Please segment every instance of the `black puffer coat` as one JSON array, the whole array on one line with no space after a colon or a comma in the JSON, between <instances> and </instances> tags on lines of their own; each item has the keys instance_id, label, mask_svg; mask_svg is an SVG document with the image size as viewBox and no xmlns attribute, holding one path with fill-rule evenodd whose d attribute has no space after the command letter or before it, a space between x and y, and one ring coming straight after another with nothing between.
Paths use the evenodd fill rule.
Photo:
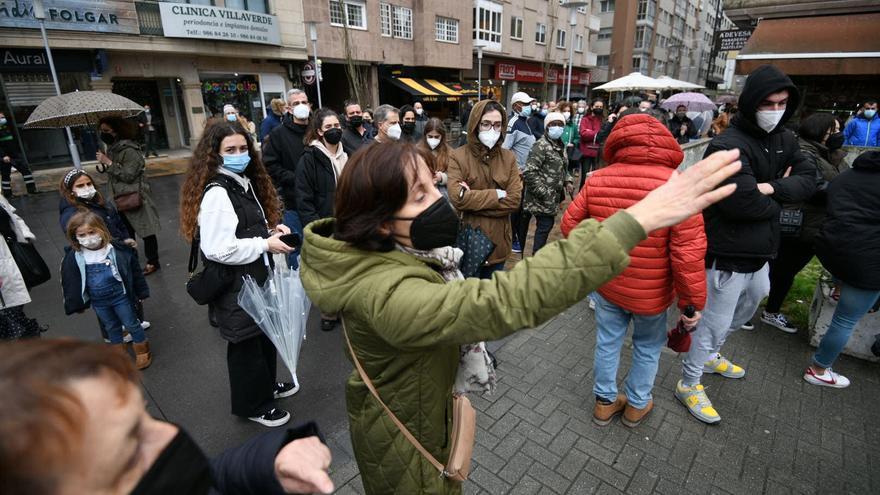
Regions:
<instances>
[{"instance_id":1,"label":"black puffer coat","mask_svg":"<svg viewBox=\"0 0 880 495\"><path fill-rule=\"evenodd\" d=\"M750 74L739 100L739 110L728 129L710 142L705 157L719 150L740 149L741 171L727 181L738 184L734 194L705 210L704 217L708 242L706 262L708 268L717 262L716 269L745 273L755 272L776 256L780 240L779 229L779 215L782 203L799 203L811 197L816 187L815 165L801 152L796 136L783 127L798 107L800 96L798 90L786 75L773 66L766 65L758 68ZM756 112L761 102L769 95L784 90L790 92L784 116L769 134L756 124ZM771 196L764 196L758 189L757 184L766 182L773 186L775 193ZM789 177L782 178L789 166L791 170Z\"/></svg>"},{"instance_id":2,"label":"black puffer coat","mask_svg":"<svg viewBox=\"0 0 880 495\"><path fill-rule=\"evenodd\" d=\"M262 155L263 161L284 204L286 210L296 210L295 190L296 168L305 147L304 138L307 126L294 123L290 115L286 113L282 119L282 123L270 132L262 149Z\"/></svg>"},{"instance_id":3,"label":"black puffer coat","mask_svg":"<svg viewBox=\"0 0 880 495\"><path fill-rule=\"evenodd\" d=\"M336 179L332 164L327 156L320 150L312 146L307 146L304 151L298 166L296 184L297 208L303 227L311 222L319 219L333 216L335 197Z\"/></svg>"},{"instance_id":4,"label":"black puffer coat","mask_svg":"<svg viewBox=\"0 0 880 495\"><path fill-rule=\"evenodd\" d=\"M880 290L880 193L880 151L868 151L857 157L851 170L845 170L828 186L826 220L815 242L817 254L824 267L847 284L864 290Z\"/></svg>"}]
</instances>

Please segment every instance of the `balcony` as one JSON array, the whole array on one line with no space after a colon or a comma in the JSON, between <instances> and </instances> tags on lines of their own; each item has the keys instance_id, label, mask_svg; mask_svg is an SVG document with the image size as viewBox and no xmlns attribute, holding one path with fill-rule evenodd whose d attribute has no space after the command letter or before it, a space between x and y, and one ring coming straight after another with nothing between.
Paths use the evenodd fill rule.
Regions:
<instances>
[{"instance_id":1,"label":"balcony","mask_svg":"<svg viewBox=\"0 0 880 495\"><path fill-rule=\"evenodd\" d=\"M588 67L597 67L597 59L598 57L596 53L591 51L584 52L584 65Z\"/></svg>"},{"instance_id":2,"label":"balcony","mask_svg":"<svg viewBox=\"0 0 880 495\"><path fill-rule=\"evenodd\" d=\"M164 33L162 25L159 4L155 2L136 1L135 5L138 18L139 29L141 35L164 36Z\"/></svg>"},{"instance_id":3,"label":"balcony","mask_svg":"<svg viewBox=\"0 0 880 495\"><path fill-rule=\"evenodd\" d=\"M599 17L594 15L589 15L588 20L588 28L590 32L598 32L600 29L600 24L601 22Z\"/></svg>"}]
</instances>

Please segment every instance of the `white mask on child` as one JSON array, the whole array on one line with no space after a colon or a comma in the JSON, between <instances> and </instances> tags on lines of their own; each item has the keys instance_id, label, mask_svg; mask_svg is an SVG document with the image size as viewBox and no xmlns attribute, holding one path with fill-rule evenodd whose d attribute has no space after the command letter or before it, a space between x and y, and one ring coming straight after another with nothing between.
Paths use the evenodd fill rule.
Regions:
<instances>
[{"instance_id":1,"label":"white mask on child","mask_svg":"<svg viewBox=\"0 0 880 495\"><path fill-rule=\"evenodd\" d=\"M103 240L100 235L92 234L93 235L77 236L77 240L82 247L89 250L96 250L102 248Z\"/></svg>"}]
</instances>

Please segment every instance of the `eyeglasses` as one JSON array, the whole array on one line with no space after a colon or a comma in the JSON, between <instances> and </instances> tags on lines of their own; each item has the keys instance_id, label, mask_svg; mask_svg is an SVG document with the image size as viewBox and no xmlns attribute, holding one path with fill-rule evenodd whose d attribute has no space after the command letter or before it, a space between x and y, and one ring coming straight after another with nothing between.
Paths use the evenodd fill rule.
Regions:
<instances>
[{"instance_id":1,"label":"eyeglasses","mask_svg":"<svg viewBox=\"0 0 880 495\"><path fill-rule=\"evenodd\" d=\"M485 121L480 121L480 129L483 131L487 131L493 129L497 131L500 131L502 127L502 122L500 121L495 122Z\"/></svg>"}]
</instances>

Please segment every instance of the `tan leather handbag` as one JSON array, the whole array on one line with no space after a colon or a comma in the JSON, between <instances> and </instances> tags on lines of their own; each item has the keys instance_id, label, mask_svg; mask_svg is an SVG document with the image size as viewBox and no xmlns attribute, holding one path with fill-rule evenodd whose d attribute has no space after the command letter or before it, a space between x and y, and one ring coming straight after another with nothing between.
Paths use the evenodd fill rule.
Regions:
<instances>
[{"instance_id":1,"label":"tan leather handbag","mask_svg":"<svg viewBox=\"0 0 880 495\"><path fill-rule=\"evenodd\" d=\"M379 396L377 391L358 360L348 337L344 320L342 320L343 331L351 356L359 375L377 401L381 404L385 411L408 441L440 472L441 476L451 480L460 482L466 480L469 474L475 437L476 423L476 413L467 397L462 394L453 396L453 411L451 440L449 457L445 466L441 463L428 452L398 419Z\"/></svg>"}]
</instances>

